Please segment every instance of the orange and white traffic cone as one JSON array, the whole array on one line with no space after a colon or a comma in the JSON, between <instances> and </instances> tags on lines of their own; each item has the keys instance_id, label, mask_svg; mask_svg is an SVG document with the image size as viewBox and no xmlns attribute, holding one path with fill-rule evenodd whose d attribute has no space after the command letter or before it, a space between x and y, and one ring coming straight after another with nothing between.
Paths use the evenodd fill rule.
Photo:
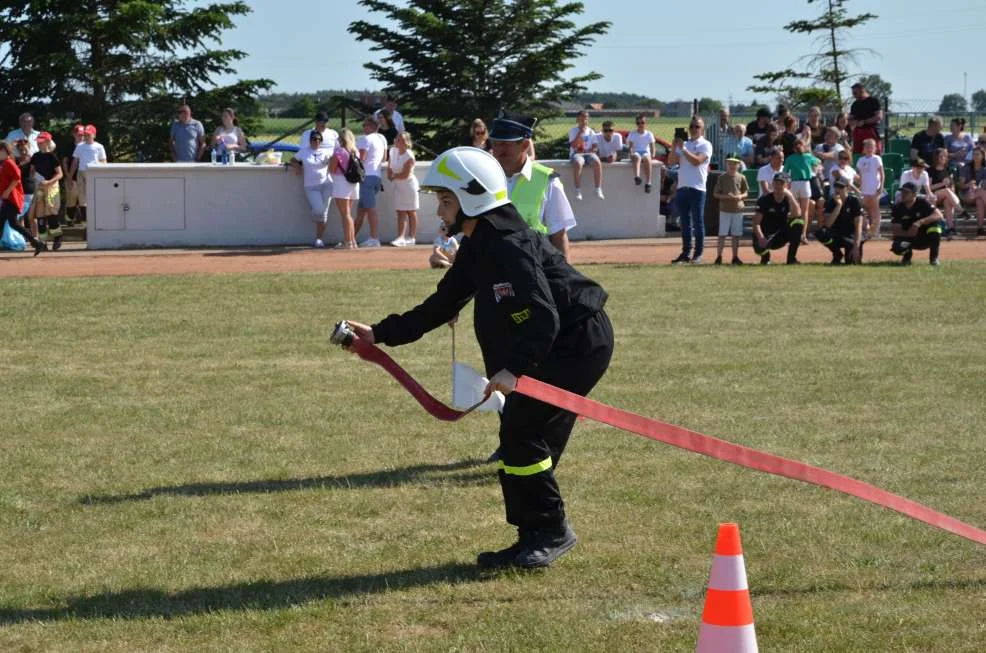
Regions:
<instances>
[{"instance_id":1,"label":"orange and white traffic cone","mask_svg":"<svg viewBox=\"0 0 986 653\"><path fill-rule=\"evenodd\" d=\"M725 523L720 525L697 645L696 653L757 653L758 649L738 525L734 523Z\"/></svg>"}]
</instances>

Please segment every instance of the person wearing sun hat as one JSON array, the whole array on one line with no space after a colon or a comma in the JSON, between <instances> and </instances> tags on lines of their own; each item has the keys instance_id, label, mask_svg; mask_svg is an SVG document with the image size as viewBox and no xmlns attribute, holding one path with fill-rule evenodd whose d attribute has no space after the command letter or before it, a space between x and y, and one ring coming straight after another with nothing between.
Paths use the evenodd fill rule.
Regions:
<instances>
[{"instance_id":1,"label":"person wearing sun hat","mask_svg":"<svg viewBox=\"0 0 986 653\"><path fill-rule=\"evenodd\" d=\"M726 236L732 236L732 265L743 265L738 255L740 238L743 232L743 214L744 202L749 192L748 183L744 175L739 172L743 161L737 154L730 154L725 158L726 172L719 176L713 191L713 197L720 202L719 226L715 264L720 266L724 249Z\"/></svg>"},{"instance_id":2,"label":"person wearing sun hat","mask_svg":"<svg viewBox=\"0 0 986 653\"><path fill-rule=\"evenodd\" d=\"M63 177L63 171L60 162L54 152L53 136L48 132L41 132L37 139L39 151L32 155L30 166L30 174L39 178L35 186L34 198L31 206L30 221L46 220L48 238L54 238L53 249L57 251L61 246L63 234L59 220L60 198L59 182Z\"/></svg>"},{"instance_id":3,"label":"person wearing sun hat","mask_svg":"<svg viewBox=\"0 0 986 653\"><path fill-rule=\"evenodd\" d=\"M507 395L498 430L501 455L498 472L508 523L517 528L518 540L504 549L479 553L476 564L483 569L546 567L576 545L577 538L569 524L555 472L576 421L576 415L514 392L518 378L525 375L585 396L607 370L613 349L613 330L604 308L608 296L603 288L571 267L541 232L531 230L508 198L506 177L497 159L476 147L456 147L437 156L421 185L423 190L437 193L438 213L450 234L464 233L459 251L434 292L408 312L391 314L372 326L347 320L362 341L395 346L411 343L453 319L470 301L474 301L474 326L489 381L485 392L499 391Z\"/></svg>"},{"instance_id":4,"label":"person wearing sun hat","mask_svg":"<svg viewBox=\"0 0 986 653\"><path fill-rule=\"evenodd\" d=\"M532 229L548 236L549 241L569 260L569 243L567 232L576 226L576 220L559 175L552 169L537 162L528 154L537 118L519 113L501 111L492 124L490 133L491 153L500 164L506 176L509 197L517 210Z\"/></svg>"}]
</instances>

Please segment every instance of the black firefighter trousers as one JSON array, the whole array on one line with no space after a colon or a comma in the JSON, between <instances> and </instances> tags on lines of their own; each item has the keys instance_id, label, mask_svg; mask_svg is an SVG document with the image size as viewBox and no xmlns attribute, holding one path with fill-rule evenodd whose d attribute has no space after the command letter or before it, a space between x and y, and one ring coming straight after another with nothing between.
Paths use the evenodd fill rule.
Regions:
<instances>
[{"instance_id":1,"label":"black firefighter trousers","mask_svg":"<svg viewBox=\"0 0 986 653\"><path fill-rule=\"evenodd\" d=\"M501 417L499 436L500 445L499 478L504 499L507 522L523 531L559 528L566 520L564 504L554 473L578 417L574 414L515 392L508 395ZM558 334L548 358L529 376L544 382L583 396L587 395L607 370L613 351L614 339L611 322L605 312L601 310Z\"/></svg>"}]
</instances>

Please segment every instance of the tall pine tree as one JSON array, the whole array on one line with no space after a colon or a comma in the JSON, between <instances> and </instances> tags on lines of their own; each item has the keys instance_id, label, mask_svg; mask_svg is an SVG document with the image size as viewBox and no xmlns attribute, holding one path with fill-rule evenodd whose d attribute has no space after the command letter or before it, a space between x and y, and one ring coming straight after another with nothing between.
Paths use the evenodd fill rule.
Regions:
<instances>
[{"instance_id":1,"label":"tall pine tree","mask_svg":"<svg viewBox=\"0 0 986 653\"><path fill-rule=\"evenodd\" d=\"M230 106L245 115L256 109L255 94L274 85L271 80L243 80L220 88L212 81L221 75L235 74L234 64L247 54L235 49L209 48L208 44L221 45L221 33L233 27L233 17L251 12L246 2L227 2L191 7L183 0L0 0L0 94L6 107L0 117L6 124L16 124L17 114L28 109L37 115L42 126L52 121L79 121L95 124L113 159L165 159L168 130L178 102L189 102L196 117L211 124L224 106Z\"/></svg>"},{"instance_id":2,"label":"tall pine tree","mask_svg":"<svg viewBox=\"0 0 986 653\"><path fill-rule=\"evenodd\" d=\"M568 78L563 75L599 36L607 31L611 23L601 22L580 26L573 20L584 10L581 2L560 3L556 0L409 0L400 7L386 0L360 0L362 6L385 17L394 28L358 20L349 26L358 39L375 44L370 49L383 53L378 60L364 65L375 79L379 81L407 107L410 118L425 120L434 133L426 143L437 151L462 142L473 118L492 119L500 108L535 114L543 118L557 113L557 103L585 89L585 83L601 78L596 72Z\"/></svg>"},{"instance_id":3,"label":"tall pine tree","mask_svg":"<svg viewBox=\"0 0 986 653\"><path fill-rule=\"evenodd\" d=\"M818 51L800 58L805 68L800 71L792 69L764 73L753 76L758 82L747 89L759 93L777 93L779 99L794 105L819 104L840 108L844 101L843 87L853 74L849 66L856 64L859 55L870 50L861 48L848 48L845 44L847 30L864 24L879 17L870 13L850 16L845 6L848 0L807 0L808 4L819 2L825 6L825 12L812 19L794 21L784 26L785 31L813 37L818 46Z\"/></svg>"}]
</instances>

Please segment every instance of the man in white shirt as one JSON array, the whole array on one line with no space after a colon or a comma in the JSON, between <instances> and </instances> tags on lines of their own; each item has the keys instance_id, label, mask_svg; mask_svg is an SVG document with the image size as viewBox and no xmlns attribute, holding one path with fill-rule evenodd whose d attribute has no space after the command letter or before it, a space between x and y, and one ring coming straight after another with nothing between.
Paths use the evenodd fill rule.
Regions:
<instances>
[{"instance_id":1,"label":"man in white shirt","mask_svg":"<svg viewBox=\"0 0 986 653\"><path fill-rule=\"evenodd\" d=\"M314 116L315 124L314 130L322 135L322 141L319 149L327 150L329 155L333 154L339 137L336 131L327 127L328 117L326 113L320 111ZM304 147L310 142L310 135L313 129L308 129L303 132L298 142Z\"/></svg>"},{"instance_id":2,"label":"man in white shirt","mask_svg":"<svg viewBox=\"0 0 986 653\"><path fill-rule=\"evenodd\" d=\"M38 152L37 137L41 132L33 128L34 122L33 116L29 113L24 113L19 116L19 128L10 131L7 135L5 140L12 146L19 140L28 140L29 155Z\"/></svg>"},{"instance_id":3,"label":"man in white shirt","mask_svg":"<svg viewBox=\"0 0 986 653\"><path fill-rule=\"evenodd\" d=\"M688 141L676 136L669 158L670 164L679 163L677 191L675 201L678 207L681 221L682 252L672 263L702 263L705 236L704 213L706 198L706 185L710 161L713 153L712 145L703 135L704 121L700 116L694 115L691 120L688 129ZM692 237L694 231L694 256L692 257Z\"/></svg>"},{"instance_id":4,"label":"man in white shirt","mask_svg":"<svg viewBox=\"0 0 986 653\"><path fill-rule=\"evenodd\" d=\"M359 244L359 247L380 247L378 232L378 211L376 207L377 195L382 188L380 169L387 155L387 142L384 136L377 131L379 126L374 116L366 115L362 123L363 135L357 139L356 146L365 169L365 177L360 186L357 214L354 225L354 235L358 233L365 219L369 223L370 237Z\"/></svg>"},{"instance_id":5,"label":"man in white shirt","mask_svg":"<svg viewBox=\"0 0 986 653\"><path fill-rule=\"evenodd\" d=\"M399 133L405 131L405 127L402 115L397 109L397 100L391 97L386 97L383 108L391 111L391 119L393 126ZM379 119L379 115L382 110L377 110L374 114L374 118Z\"/></svg>"},{"instance_id":6,"label":"man in white shirt","mask_svg":"<svg viewBox=\"0 0 986 653\"><path fill-rule=\"evenodd\" d=\"M568 139L570 150L570 159L573 164L575 195L576 200L582 200L581 187L581 177L584 165L589 162L593 169L595 189L595 194L600 200L604 199L601 187L602 179L602 168L596 141L596 133L588 125L589 115L587 111L583 110L577 114L577 125L569 130Z\"/></svg>"},{"instance_id":7,"label":"man in white shirt","mask_svg":"<svg viewBox=\"0 0 986 653\"><path fill-rule=\"evenodd\" d=\"M598 155L602 162L613 163L617 161L623 148L623 139L621 133L614 131L613 121L605 121L602 125L602 133L596 135L596 142Z\"/></svg>"},{"instance_id":8,"label":"man in white shirt","mask_svg":"<svg viewBox=\"0 0 986 653\"><path fill-rule=\"evenodd\" d=\"M644 189L646 193L650 193L652 188L652 162L654 158L654 149L656 140L653 133L646 129L646 118L644 114L637 114L636 119L636 130L629 133L627 140L630 152L631 161L633 165L634 179L635 184L639 186L642 182L641 175L641 167L643 167Z\"/></svg>"},{"instance_id":9,"label":"man in white shirt","mask_svg":"<svg viewBox=\"0 0 986 653\"><path fill-rule=\"evenodd\" d=\"M547 234L549 241L569 260L569 241L566 232L576 226L576 221L559 176L552 170L532 160L528 155L528 147L534 132L535 118L515 113L502 112L492 123L490 134L493 155L501 165L507 177L508 194L518 211L532 229ZM543 187L543 192L537 192Z\"/></svg>"}]
</instances>

